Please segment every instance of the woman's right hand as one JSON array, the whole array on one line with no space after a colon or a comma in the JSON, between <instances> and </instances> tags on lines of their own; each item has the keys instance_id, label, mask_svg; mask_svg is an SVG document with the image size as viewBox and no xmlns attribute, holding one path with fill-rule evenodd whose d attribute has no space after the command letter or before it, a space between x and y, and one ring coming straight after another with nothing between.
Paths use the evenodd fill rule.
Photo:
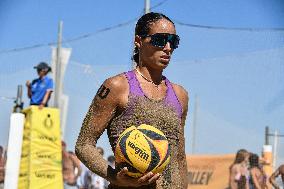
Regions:
<instances>
[{"instance_id":1,"label":"woman's right hand","mask_svg":"<svg viewBox=\"0 0 284 189\"><path fill-rule=\"evenodd\" d=\"M154 183L159 179L161 175L159 173L155 174L151 172L148 173L139 178L135 178L129 177L127 174L128 170L125 166L121 171L117 173L115 181L112 183L118 186L131 187L139 187L144 185L148 185Z\"/></svg>"}]
</instances>

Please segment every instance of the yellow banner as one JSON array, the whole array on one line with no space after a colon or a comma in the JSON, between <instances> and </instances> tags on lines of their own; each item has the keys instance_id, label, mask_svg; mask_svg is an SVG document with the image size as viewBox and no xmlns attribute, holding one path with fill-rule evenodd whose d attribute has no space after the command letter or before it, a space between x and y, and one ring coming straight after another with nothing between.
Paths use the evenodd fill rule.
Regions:
<instances>
[{"instance_id":1,"label":"yellow banner","mask_svg":"<svg viewBox=\"0 0 284 189\"><path fill-rule=\"evenodd\" d=\"M62 168L62 162L61 139L59 113L58 109L50 108L45 108L41 110L36 106L32 106L25 110L26 118L24 133L23 153L22 154L19 184L18 188L21 189L51 189L49 188L63 189Z\"/></svg>"},{"instance_id":2,"label":"yellow banner","mask_svg":"<svg viewBox=\"0 0 284 189\"><path fill-rule=\"evenodd\" d=\"M188 173L187 177L188 179L188 189L225 189L228 187L229 177L229 166L233 163L235 156L235 154L230 154L226 155L187 155L187 159Z\"/></svg>"},{"instance_id":3,"label":"yellow banner","mask_svg":"<svg viewBox=\"0 0 284 189\"><path fill-rule=\"evenodd\" d=\"M25 120L23 138L22 149L20 165L20 170L18 182L18 188L21 189L27 189L29 185L29 179L28 175L29 169L29 162L30 144L30 120L31 116L30 114L26 114L25 116Z\"/></svg>"}]
</instances>

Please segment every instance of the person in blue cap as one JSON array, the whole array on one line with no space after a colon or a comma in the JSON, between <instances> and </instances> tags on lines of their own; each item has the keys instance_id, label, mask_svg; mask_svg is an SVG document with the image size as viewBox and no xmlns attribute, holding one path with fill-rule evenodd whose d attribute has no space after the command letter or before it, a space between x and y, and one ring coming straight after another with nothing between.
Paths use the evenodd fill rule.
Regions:
<instances>
[{"instance_id":1,"label":"person in blue cap","mask_svg":"<svg viewBox=\"0 0 284 189\"><path fill-rule=\"evenodd\" d=\"M52 78L48 77L47 75L50 71L51 73L51 68L48 64L44 62L40 62L37 66L34 67L37 71L39 77L33 80L32 82L28 81L27 80L26 84L28 91L28 96L30 99L30 105L35 105L39 106L39 109L41 109L48 106L48 102L50 98L51 94L53 90L53 82Z\"/></svg>"}]
</instances>

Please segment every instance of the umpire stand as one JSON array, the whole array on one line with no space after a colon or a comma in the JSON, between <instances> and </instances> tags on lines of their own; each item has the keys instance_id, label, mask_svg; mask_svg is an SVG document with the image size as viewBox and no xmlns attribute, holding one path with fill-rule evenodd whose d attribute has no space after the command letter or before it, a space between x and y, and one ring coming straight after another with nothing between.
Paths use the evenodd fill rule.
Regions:
<instances>
[{"instance_id":1,"label":"umpire stand","mask_svg":"<svg viewBox=\"0 0 284 189\"><path fill-rule=\"evenodd\" d=\"M40 110L38 106L31 106L26 109L22 111L25 113L25 120L23 136L22 151L20 166L20 171L18 183L18 189L51 189L49 188L63 189L62 164L62 155L61 140L59 110L55 108L44 108Z\"/></svg>"},{"instance_id":2,"label":"umpire stand","mask_svg":"<svg viewBox=\"0 0 284 189\"><path fill-rule=\"evenodd\" d=\"M22 113L17 112L12 114L10 127L6 173L4 189L51 189L49 188L63 189L62 164L62 159L61 136L60 125L59 110L55 108L44 108L40 110L38 106L31 106L24 110L22 108L17 108L17 101L14 109Z\"/></svg>"}]
</instances>

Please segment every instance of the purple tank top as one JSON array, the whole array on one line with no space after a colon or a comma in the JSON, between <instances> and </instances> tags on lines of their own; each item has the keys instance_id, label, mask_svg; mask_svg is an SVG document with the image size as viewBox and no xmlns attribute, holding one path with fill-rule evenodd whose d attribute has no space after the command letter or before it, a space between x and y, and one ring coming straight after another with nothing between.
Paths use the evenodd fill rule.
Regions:
<instances>
[{"instance_id":1,"label":"purple tank top","mask_svg":"<svg viewBox=\"0 0 284 189\"><path fill-rule=\"evenodd\" d=\"M143 188L182 188L179 182L181 178L179 174L181 168L179 167L178 160L178 153L176 153L179 149L179 141L183 136L181 123L182 107L177 97L169 80L165 78L165 82L167 89L165 97L161 100L157 100L149 99L144 93L134 71L130 71L125 73L127 79L129 84L129 89L128 102L124 111L120 115L116 115L109 123L107 129L108 137L114 153L115 153L115 148L120 134L127 128L131 126L138 126L142 124L146 124L154 126L162 131L168 139L171 151L171 160L165 171L163 172L161 182L156 185L152 185L147 187L140 187Z\"/></svg>"},{"instance_id":2,"label":"purple tank top","mask_svg":"<svg viewBox=\"0 0 284 189\"><path fill-rule=\"evenodd\" d=\"M182 114L182 107L176 95L170 82L167 78L165 78L165 82L167 87L166 95L164 99L163 99L165 104L171 105L175 110L180 118L181 118ZM146 96L143 91L138 80L137 79L134 71L130 71L126 73L125 74L128 80L129 86L129 93L133 95L142 97L143 96L147 97Z\"/></svg>"}]
</instances>

